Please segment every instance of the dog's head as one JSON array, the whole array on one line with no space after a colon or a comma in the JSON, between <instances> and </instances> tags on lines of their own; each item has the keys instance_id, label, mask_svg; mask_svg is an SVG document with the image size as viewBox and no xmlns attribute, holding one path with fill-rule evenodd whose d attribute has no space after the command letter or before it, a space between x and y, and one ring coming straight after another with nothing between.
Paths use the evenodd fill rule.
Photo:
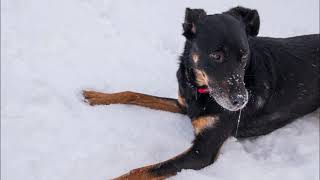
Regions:
<instances>
[{"instance_id":1,"label":"dog's head","mask_svg":"<svg viewBox=\"0 0 320 180\"><path fill-rule=\"evenodd\" d=\"M236 111L244 107L248 101L248 93L245 87L244 80L245 69L250 57L250 51L248 43L248 36L257 36L259 29L260 21L259 16L257 11L241 7L237 7L221 14L207 15L203 9L186 9L185 20L183 24L184 34L190 44L190 56L189 60L195 75L196 83L200 86L206 86L209 90L210 94L216 101L222 107L231 111Z\"/></svg>"}]
</instances>

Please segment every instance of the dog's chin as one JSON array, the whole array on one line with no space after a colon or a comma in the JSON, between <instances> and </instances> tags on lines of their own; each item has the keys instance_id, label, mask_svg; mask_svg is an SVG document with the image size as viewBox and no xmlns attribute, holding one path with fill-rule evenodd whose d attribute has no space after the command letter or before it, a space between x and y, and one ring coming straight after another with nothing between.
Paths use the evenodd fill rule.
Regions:
<instances>
[{"instance_id":1,"label":"dog's chin","mask_svg":"<svg viewBox=\"0 0 320 180\"><path fill-rule=\"evenodd\" d=\"M240 106L234 106L230 103L223 100L218 100L219 98L218 99L214 98L219 105L223 108L230 111L236 111L240 110L245 107L246 104L244 104Z\"/></svg>"},{"instance_id":2,"label":"dog's chin","mask_svg":"<svg viewBox=\"0 0 320 180\"><path fill-rule=\"evenodd\" d=\"M245 94L246 99L243 104L241 104L236 106L232 105L232 104L229 98L225 97L226 96L216 94L212 94L210 93L211 95L218 104L223 108L230 111L238 111L242 109L247 105L248 99L248 94L246 90L246 96Z\"/></svg>"},{"instance_id":3,"label":"dog's chin","mask_svg":"<svg viewBox=\"0 0 320 180\"><path fill-rule=\"evenodd\" d=\"M247 103L244 104L240 106L222 106L220 103L219 105L226 109L230 111L238 111L242 109L246 106Z\"/></svg>"}]
</instances>

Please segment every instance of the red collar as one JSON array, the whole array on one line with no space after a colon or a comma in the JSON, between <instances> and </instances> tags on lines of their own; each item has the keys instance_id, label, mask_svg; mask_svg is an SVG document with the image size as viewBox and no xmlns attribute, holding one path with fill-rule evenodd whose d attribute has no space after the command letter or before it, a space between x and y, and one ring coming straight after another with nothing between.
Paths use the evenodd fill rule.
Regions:
<instances>
[{"instance_id":1,"label":"red collar","mask_svg":"<svg viewBox=\"0 0 320 180\"><path fill-rule=\"evenodd\" d=\"M207 94L209 93L209 89L207 87L203 88L198 88L195 86L190 82L189 73L191 70L189 67L185 72L186 77L187 81L187 85L188 85L192 88L196 88L197 93L203 94Z\"/></svg>"},{"instance_id":2,"label":"red collar","mask_svg":"<svg viewBox=\"0 0 320 180\"><path fill-rule=\"evenodd\" d=\"M209 93L209 89L207 88L197 88L197 92L201 94L205 94Z\"/></svg>"}]
</instances>

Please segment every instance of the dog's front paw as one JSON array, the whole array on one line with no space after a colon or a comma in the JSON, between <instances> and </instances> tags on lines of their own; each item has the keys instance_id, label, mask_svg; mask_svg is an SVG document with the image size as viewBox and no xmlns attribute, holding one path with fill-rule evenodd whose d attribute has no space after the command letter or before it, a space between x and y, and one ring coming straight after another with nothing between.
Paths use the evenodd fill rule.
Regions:
<instances>
[{"instance_id":1,"label":"dog's front paw","mask_svg":"<svg viewBox=\"0 0 320 180\"><path fill-rule=\"evenodd\" d=\"M112 180L163 180L167 178L168 176L167 177L163 176L159 176L153 175L150 171L150 169L154 166L148 166L144 167L132 170L128 173L114 179Z\"/></svg>"},{"instance_id":2,"label":"dog's front paw","mask_svg":"<svg viewBox=\"0 0 320 180\"><path fill-rule=\"evenodd\" d=\"M110 94L104 93L93 91L87 91L85 90L83 91L84 101L91 105L97 105L101 104L108 105L112 103L110 98Z\"/></svg>"}]
</instances>

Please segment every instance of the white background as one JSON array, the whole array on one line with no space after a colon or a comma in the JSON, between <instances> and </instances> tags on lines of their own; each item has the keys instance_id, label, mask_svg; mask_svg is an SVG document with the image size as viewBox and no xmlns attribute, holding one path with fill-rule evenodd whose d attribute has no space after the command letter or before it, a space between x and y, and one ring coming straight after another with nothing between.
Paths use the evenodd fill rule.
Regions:
<instances>
[{"instance_id":1,"label":"white background","mask_svg":"<svg viewBox=\"0 0 320 180\"><path fill-rule=\"evenodd\" d=\"M209 14L219 13L237 5L255 8L259 11L261 20L261 36L285 37L319 32L319 0L313 0L270 0L220 1L216 0L194 1L106 0L2 0L1 5L2 34L1 45L1 149L2 153L1 166L3 180L91 180L108 179L123 174L131 169L165 160L172 157L188 148L193 138L193 133L189 118L183 116L134 106L116 105L91 107L82 102L81 89L93 89L108 92L129 90L167 97L177 97L177 84L175 76L178 63L177 59L183 48L184 38L181 34L185 7L204 8ZM218 162L200 171L185 170L173 179L248 180L254 179L269 180L273 179L308 180L317 180L319 176L319 110L267 136L240 142L233 138L229 139L222 150Z\"/></svg>"}]
</instances>

